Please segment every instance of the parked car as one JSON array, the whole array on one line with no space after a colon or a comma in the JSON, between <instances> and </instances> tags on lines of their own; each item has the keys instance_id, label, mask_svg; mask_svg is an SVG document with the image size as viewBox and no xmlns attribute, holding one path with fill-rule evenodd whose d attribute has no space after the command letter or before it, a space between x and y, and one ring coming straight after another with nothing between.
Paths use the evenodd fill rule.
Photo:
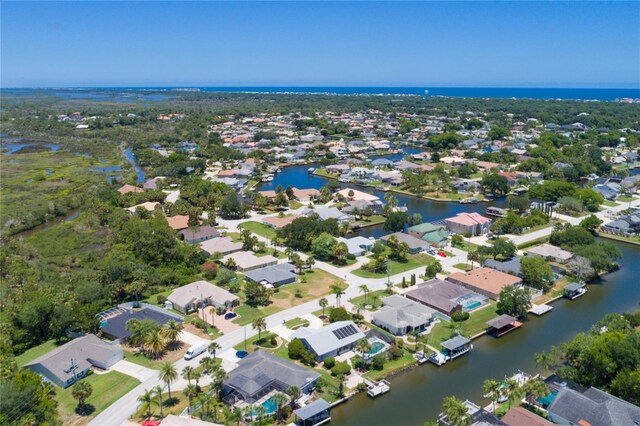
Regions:
<instances>
[{"instance_id":1,"label":"parked car","mask_svg":"<svg viewBox=\"0 0 640 426\"><path fill-rule=\"evenodd\" d=\"M234 312L228 312L224 315L224 319L227 320L233 319L233 318L237 317L237 314Z\"/></svg>"},{"instance_id":2,"label":"parked car","mask_svg":"<svg viewBox=\"0 0 640 426\"><path fill-rule=\"evenodd\" d=\"M190 360L205 352L207 350L209 343L205 342L201 343L193 346L188 349L184 356L185 361L186 360Z\"/></svg>"},{"instance_id":3,"label":"parked car","mask_svg":"<svg viewBox=\"0 0 640 426\"><path fill-rule=\"evenodd\" d=\"M447 257L446 253L442 252L443 251L438 251L437 254L439 256L445 258Z\"/></svg>"},{"instance_id":4,"label":"parked car","mask_svg":"<svg viewBox=\"0 0 640 426\"><path fill-rule=\"evenodd\" d=\"M248 352L247 351L243 351L241 350L236 352L236 357L240 359L241 359L245 358L248 354Z\"/></svg>"}]
</instances>

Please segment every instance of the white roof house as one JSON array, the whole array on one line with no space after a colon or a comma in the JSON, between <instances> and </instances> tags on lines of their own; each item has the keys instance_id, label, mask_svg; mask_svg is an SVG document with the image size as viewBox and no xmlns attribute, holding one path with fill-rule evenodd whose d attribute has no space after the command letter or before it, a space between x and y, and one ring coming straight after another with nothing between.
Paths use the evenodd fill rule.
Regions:
<instances>
[{"instance_id":1,"label":"white roof house","mask_svg":"<svg viewBox=\"0 0 640 426\"><path fill-rule=\"evenodd\" d=\"M403 335L414 330L421 331L433 321L436 310L422 304L399 295L392 295L381 300L384 306L377 312L372 315L372 322L395 335Z\"/></svg>"},{"instance_id":2,"label":"white roof house","mask_svg":"<svg viewBox=\"0 0 640 426\"><path fill-rule=\"evenodd\" d=\"M550 244L542 244L541 246L533 247L526 250L529 255L539 256L545 258L551 258L555 261L559 263L563 263L567 261L573 257L572 253Z\"/></svg>"},{"instance_id":3,"label":"white roof house","mask_svg":"<svg viewBox=\"0 0 640 426\"><path fill-rule=\"evenodd\" d=\"M310 209L305 209L302 213L303 216L309 216L314 213L318 214L319 218L322 220L326 220L331 218L335 219L339 222L348 222L354 218L350 215L346 214L334 207L320 207L322 208Z\"/></svg>"},{"instance_id":4,"label":"white roof house","mask_svg":"<svg viewBox=\"0 0 640 426\"><path fill-rule=\"evenodd\" d=\"M374 243L375 242L367 238L360 236L351 238L347 238L339 237L336 241L343 242L347 245L349 253L355 256L360 256L364 255L368 251L370 251Z\"/></svg>"},{"instance_id":5,"label":"white roof house","mask_svg":"<svg viewBox=\"0 0 640 426\"><path fill-rule=\"evenodd\" d=\"M226 263L229 259L233 259L237 267L238 271L243 272L277 264L278 259L270 255L259 256L247 251L238 251L224 256L221 260L222 263Z\"/></svg>"},{"instance_id":6,"label":"white roof house","mask_svg":"<svg viewBox=\"0 0 640 426\"><path fill-rule=\"evenodd\" d=\"M200 243L200 248L211 255L218 252L224 255L242 250L243 243L239 242L233 242L230 238L226 237L220 237L222 238L217 238Z\"/></svg>"},{"instance_id":7,"label":"white roof house","mask_svg":"<svg viewBox=\"0 0 640 426\"><path fill-rule=\"evenodd\" d=\"M310 329L307 327L302 327L292 334L291 339L297 338L301 340L309 350L313 352L317 360L321 361L328 357L334 357L350 350L354 347L356 342L366 337L364 333L359 330L356 324L351 321L338 321L318 329Z\"/></svg>"},{"instance_id":8,"label":"white roof house","mask_svg":"<svg viewBox=\"0 0 640 426\"><path fill-rule=\"evenodd\" d=\"M217 306L231 306L238 303L239 297L222 288L216 286L207 281L197 281L175 289L166 299L171 303L173 308L181 312L186 313L197 308L200 304Z\"/></svg>"}]
</instances>

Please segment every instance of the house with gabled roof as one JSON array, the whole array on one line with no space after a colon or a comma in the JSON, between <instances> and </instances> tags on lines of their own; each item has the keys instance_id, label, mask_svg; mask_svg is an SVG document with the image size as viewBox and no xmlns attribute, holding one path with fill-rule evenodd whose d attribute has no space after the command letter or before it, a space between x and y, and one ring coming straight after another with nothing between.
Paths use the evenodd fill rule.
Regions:
<instances>
[{"instance_id":1,"label":"house with gabled roof","mask_svg":"<svg viewBox=\"0 0 640 426\"><path fill-rule=\"evenodd\" d=\"M359 330L357 325L352 321L338 321L317 329L311 329L307 327L301 327L291 335L291 340L298 338L314 355L319 362L328 357L334 357L353 349L357 341L366 337L364 333Z\"/></svg>"}]
</instances>

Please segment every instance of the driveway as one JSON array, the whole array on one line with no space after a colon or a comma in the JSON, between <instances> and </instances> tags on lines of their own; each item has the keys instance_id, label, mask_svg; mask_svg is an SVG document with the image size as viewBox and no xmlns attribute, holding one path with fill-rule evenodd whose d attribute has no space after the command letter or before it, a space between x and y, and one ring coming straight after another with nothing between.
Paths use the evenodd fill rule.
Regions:
<instances>
[{"instance_id":1,"label":"driveway","mask_svg":"<svg viewBox=\"0 0 640 426\"><path fill-rule=\"evenodd\" d=\"M155 370L138 365L125 360L121 360L112 366L109 370L117 371L135 378L142 382L146 381L157 374L157 371Z\"/></svg>"},{"instance_id":2,"label":"driveway","mask_svg":"<svg viewBox=\"0 0 640 426\"><path fill-rule=\"evenodd\" d=\"M211 340L205 339L183 330L180 334L179 336L179 340L183 342L188 346L194 346L198 344L206 342L210 344Z\"/></svg>"}]
</instances>

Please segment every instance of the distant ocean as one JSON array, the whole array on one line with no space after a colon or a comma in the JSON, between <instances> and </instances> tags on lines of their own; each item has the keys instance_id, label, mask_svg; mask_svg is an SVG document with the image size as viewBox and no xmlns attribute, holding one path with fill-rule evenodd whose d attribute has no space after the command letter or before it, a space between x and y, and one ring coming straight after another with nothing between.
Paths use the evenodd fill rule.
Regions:
<instances>
[{"instance_id":1,"label":"distant ocean","mask_svg":"<svg viewBox=\"0 0 640 426\"><path fill-rule=\"evenodd\" d=\"M572 88L507 88L469 87L324 87L241 87L236 87L151 87L107 88L114 90L158 90L197 89L208 92L248 92L271 93L318 93L341 94L385 94L408 95L425 95L425 89L431 96L486 98L515 98L593 100L608 101L623 98L640 98L640 88L618 89Z\"/></svg>"},{"instance_id":2,"label":"distant ocean","mask_svg":"<svg viewBox=\"0 0 640 426\"><path fill-rule=\"evenodd\" d=\"M164 87L84 87L52 88L44 90L54 90L58 96L69 99L101 99L106 96L112 100L124 102L132 102L137 100L138 96L127 92L136 91L187 91L194 90L206 92L244 92L267 93L303 93L380 95L384 94L401 95L415 95L424 96L428 90L428 96L483 98L551 99L611 101L624 98L640 99L640 88L615 88L609 89L587 88L501 88L479 87L346 87L324 86L313 87L307 86L263 86L209 87L168 86ZM144 95L145 100L151 101L167 99L166 95L154 94ZM26 94L35 89L7 89L1 91ZM104 92L117 92L109 94Z\"/></svg>"}]
</instances>

